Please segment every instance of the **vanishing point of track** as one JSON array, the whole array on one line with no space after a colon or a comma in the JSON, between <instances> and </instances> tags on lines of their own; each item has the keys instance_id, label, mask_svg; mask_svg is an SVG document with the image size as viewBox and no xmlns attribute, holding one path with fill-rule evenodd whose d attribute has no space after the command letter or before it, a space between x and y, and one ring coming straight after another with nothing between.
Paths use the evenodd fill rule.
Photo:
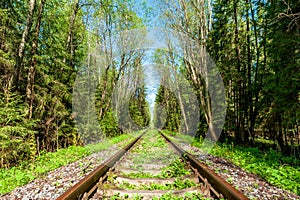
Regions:
<instances>
[{"instance_id":1,"label":"vanishing point of track","mask_svg":"<svg viewBox=\"0 0 300 200\"><path fill-rule=\"evenodd\" d=\"M144 144L141 141L149 131L145 131L138 137L102 164L59 197L58 200L63 200L68 199L72 200L77 199L110 199L110 197L117 193L121 195L120 197L127 198L131 198L136 195L143 197L139 199L152 199L152 197L160 197L166 193L170 193L173 195L181 196L187 193L194 193L202 195L202 194L213 199L219 199L223 198L233 200L244 200L248 199L247 197L208 168L205 164L201 163L193 156L181 148L167 137L167 136L160 132L155 139L156 141L158 136L164 138L163 142L168 144L169 148L173 149L173 153L169 153L167 149L160 149L160 147L153 147L152 155L148 147L145 148L149 151L146 156L150 162L139 165L132 165L132 160L138 160L139 158L138 149ZM124 176L124 173L134 174L138 169L142 170L142 174L150 174L154 175L159 174L161 170L168 164L163 162L163 160L168 162L168 159L159 158L155 158L155 154L159 154L159 151L163 151L165 158L172 158L176 153L185 164L184 168L187 168L192 172L188 175L186 175L179 178L175 177L170 178L165 176L157 178L157 176L149 177L128 177ZM167 190L155 190L156 188L148 189L150 190L140 189L141 184L155 185L155 183L165 184L170 186L180 179L181 181L196 182L189 187L176 189L174 188ZM119 188L114 185L117 181L120 186L134 184L136 188L132 188L129 190L123 187Z\"/></svg>"}]
</instances>

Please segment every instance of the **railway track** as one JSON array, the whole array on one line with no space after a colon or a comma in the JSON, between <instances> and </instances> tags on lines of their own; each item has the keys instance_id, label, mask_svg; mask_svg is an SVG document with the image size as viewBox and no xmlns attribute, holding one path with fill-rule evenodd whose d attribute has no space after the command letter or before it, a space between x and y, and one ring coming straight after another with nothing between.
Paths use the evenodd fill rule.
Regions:
<instances>
[{"instance_id":1,"label":"railway track","mask_svg":"<svg viewBox=\"0 0 300 200\"><path fill-rule=\"evenodd\" d=\"M214 199L239 199L246 200L248 198L238 191L203 164L198 161L191 155L183 150L162 133L155 130L150 130L143 133L91 173L68 190L57 200L72 199L161 199L205 199L209 198Z\"/></svg>"}]
</instances>

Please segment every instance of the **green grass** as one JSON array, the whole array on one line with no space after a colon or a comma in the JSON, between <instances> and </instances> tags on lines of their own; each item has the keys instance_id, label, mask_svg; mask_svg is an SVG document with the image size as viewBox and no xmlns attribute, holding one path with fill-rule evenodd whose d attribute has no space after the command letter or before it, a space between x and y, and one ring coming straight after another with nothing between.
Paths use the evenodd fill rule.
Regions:
<instances>
[{"instance_id":1,"label":"green grass","mask_svg":"<svg viewBox=\"0 0 300 200\"><path fill-rule=\"evenodd\" d=\"M174 195L170 192L168 193L167 193L158 198L157 196L157 198L153 198L153 200L209 200L212 198L206 198L202 197L202 195L201 194L191 193L187 193L183 196L182 197Z\"/></svg>"},{"instance_id":2,"label":"green grass","mask_svg":"<svg viewBox=\"0 0 300 200\"><path fill-rule=\"evenodd\" d=\"M175 160L168 165L162 168L161 173L154 175L149 173L139 172L125 174L125 173L122 175L132 178L172 178L181 177L187 175L191 175L192 173L193 172L189 169L186 169L186 162L183 160L179 158L176 158Z\"/></svg>"},{"instance_id":3,"label":"green grass","mask_svg":"<svg viewBox=\"0 0 300 200\"><path fill-rule=\"evenodd\" d=\"M272 145L275 143L273 140L269 140L262 138L255 138L254 141L258 143L260 143Z\"/></svg>"},{"instance_id":4,"label":"green grass","mask_svg":"<svg viewBox=\"0 0 300 200\"><path fill-rule=\"evenodd\" d=\"M135 178L174 178L174 181L165 184L161 183L137 183L131 184L125 181L117 181L118 174L114 174L114 171L108 176L107 181L104 185L104 188L113 188L115 187L130 190L178 190L200 185L192 179L185 177L186 175L190 175L194 172L187 167L187 163L180 156L165 140L156 130L149 130L143 137L134 148L129 151L131 152L127 155L127 159L133 161L130 168L141 170L140 172L130 173L122 173L124 177ZM153 199L171 200L207 199L202 197L202 195L188 192L182 197L176 196L171 193L167 193L160 197L154 197ZM168 164L159 169L160 173L154 175L154 174L142 172L143 168L143 164L156 164ZM109 199L142 199L144 198L138 195L131 198L127 195L121 196L120 194L116 194Z\"/></svg>"},{"instance_id":5,"label":"green grass","mask_svg":"<svg viewBox=\"0 0 300 200\"><path fill-rule=\"evenodd\" d=\"M209 200L212 198L203 198L201 194L191 193L186 193L183 197L174 195L170 192L169 192L159 197L153 197L152 200ZM116 194L113 196L109 198L113 200L118 200L129 199L126 195L123 197L122 197L118 194ZM131 198L130 199L135 200L141 200L144 198L142 197L137 194Z\"/></svg>"},{"instance_id":6,"label":"green grass","mask_svg":"<svg viewBox=\"0 0 300 200\"><path fill-rule=\"evenodd\" d=\"M179 156L180 155L174 154L176 153L171 150L170 151L170 146L166 143L164 139L158 132L154 130L151 130L147 132L147 134L139 141L139 145L131 151L134 154L128 156L134 163L138 163L151 162L157 160L159 160L162 164L165 160L168 164L170 160L174 160L175 158Z\"/></svg>"},{"instance_id":7,"label":"green grass","mask_svg":"<svg viewBox=\"0 0 300 200\"><path fill-rule=\"evenodd\" d=\"M147 178L151 177L162 178L167 178L178 177L190 174L192 172L186 168L186 163L181 159L179 154L172 150L172 149L161 135L155 130L150 130L141 140L138 146L131 151L133 155L128 154L128 158L134 161L130 168L142 170L142 166L141 163L153 163L153 161L157 161L162 164L168 164L167 166L162 168L162 172L155 176L147 173L138 173L124 174L127 176L134 178Z\"/></svg>"},{"instance_id":8,"label":"green grass","mask_svg":"<svg viewBox=\"0 0 300 200\"><path fill-rule=\"evenodd\" d=\"M182 189L189 188L197 185L195 182L189 179L185 179L185 180L178 178L176 178L173 183L167 184L159 184L155 183L147 184L139 184L141 185L130 184L126 182L124 182L118 185L119 188L134 190L167 190Z\"/></svg>"},{"instance_id":9,"label":"green grass","mask_svg":"<svg viewBox=\"0 0 300 200\"><path fill-rule=\"evenodd\" d=\"M111 200L121 200L125 199L128 200L128 198L129 200L128 195L125 195L125 197L120 196L119 192L118 194L115 194L109 198ZM142 200L143 198L143 197L137 194L135 195L131 198L130 199L133 200ZM107 198L103 198L106 200L107 200L109 199Z\"/></svg>"},{"instance_id":10,"label":"green grass","mask_svg":"<svg viewBox=\"0 0 300 200\"><path fill-rule=\"evenodd\" d=\"M150 173L146 173L141 171L141 172L124 173L122 173L122 175L130 178L158 178L161 176L159 175L154 175Z\"/></svg>"},{"instance_id":11,"label":"green grass","mask_svg":"<svg viewBox=\"0 0 300 200\"><path fill-rule=\"evenodd\" d=\"M262 152L258 148L254 147L248 147L234 146L227 144L219 144L212 149L211 153L217 156L222 157L241 167L247 171L256 174L267 181L273 185L290 191L296 194L300 195L300 166L299 168L300 161L292 157L287 157L273 150Z\"/></svg>"},{"instance_id":12,"label":"green grass","mask_svg":"<svg viewBox=\"0 0 300 200\"><path fill-rule=\"evenodd\" d=\"M289 157L285 156L280 153L273 150L262 151L257 147L247 147L230 144L224 144L218 143L209 153L226 159L249 172L255 174L259 176L268 182L273 185L290 191L300 196L300 161L294 157ZM183 136L176 133L176 137L184 140L189 143L192 141L192 138L188 138L190 136ZM192 144L193 146L197 147L201 147L201 143L193 140ZM170 136L174 136L174 134L167 134ZM186 137L188 140L185 140Z\"/></svg>"},{"instance_id":13,"label":"green grass","mask_svg":"<svg viewBox=\"0 0 300 200\"><path fill-rule=\"evenodd\" d=\"M169 165L163 168L162 170L161 177L164 178L168 178L179 177L187 175L190 175L192 173L190 169L186 169L186 162L184 160L177 158L176 160Z\"/></svg>"},{"instance_id":14,"label":"green grass","mask_svg":"<svg viewBox=\"0 0 300 200\"><path fill-rule=\"evenodd\" d=\"M187 169L185 161L181 159L179 154L174 151L160 134L155 130L150 130L139 142L138 146L131 150L132 156L130 153L127 158L133 161L133 166L130 168L140 168L141 172L138 172L126 174L123 173L124 176L132 178L175 178L172 183L164 184L153 183L149 184L130 184L127 182L116 182L115 179L118 175L112 175L108 177L108 182L105 187L115 186L119 188L130 190L175 190L188 188L199 185L195 181L190 179L187 179L183 176L192 174L191 169ZM156 175L151 174L142 172L143 167L141 163L156 163L162 164L166 161L168 165L161 168L161 172ZM188 194L184 197L178 197L171 194L167 194L155 199L200 199L199 195L195 194ZM117 194L110 198L113 199L126 199L126 197L121 197ZM139 199L143 197L137 197L132 199Z\"/></svg>"},{"instance_id":15,"label":"green grass","mask_svg":"<svg viewBox=\"0 0 300 200\"><path fill-rule=\"evenodd\" d=\"M65 149L58 149L58 152L43 153L38 157L32 163L24 162L19 165L19 166L8 169L0 169L0 195L4 194L11 191L17 187L22 186L33 180L46 174L46 173L65 165L69 164L94 153L108 148L112 145L120 142L130 138L132 135L126 134L113 138L108 141L102 142L101 143L88 145L83 147L79 146L71 146Z\"/></svg>"}]
</instances>

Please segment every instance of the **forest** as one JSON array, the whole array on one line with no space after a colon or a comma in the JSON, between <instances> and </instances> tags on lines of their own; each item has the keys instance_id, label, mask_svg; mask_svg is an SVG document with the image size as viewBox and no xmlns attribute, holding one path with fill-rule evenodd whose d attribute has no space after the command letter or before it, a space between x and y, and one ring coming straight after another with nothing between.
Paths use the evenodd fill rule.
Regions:
<instances>
[{"instance_id":1,"label":"forest","mask_svg":"<svg viewBox=\"0 0 300 200\"><path fill-rule=\"evenodd\" d=\"M150 54L147 50L133 51L129 47L142 38L132 39L128 38L113 41L118 34L137 29L146 31L148 26L158 26L187 36L200 47L200 54L208 53L214 62L222 78L226 103L225 123L221 131L220 141L225 142L231 141L248 146L259 146L263 149L271 147L285 155L300 157L300 16L300 2L291 0L189 0L156 0L154 4L145 1L121 0L7 0L0 2L0 168L10 168L25 160L33 160L43 152L53 152L71 146L81 146L89 142L96 142L103 137L113 137L149 126L192 135L199 140L203 139L213 119L212 100L214 93L209 88L207 81L195 63L185 58L193 56L185 54L184 58L174 53L173 46L169 44L168 49L159 49ZM159 85L156 96L153 115L151 118L151 106L147 100L147 85L143 63L147 59L154 63L153 69L159 72ZM96 115L90 123L88 113L80 111L73 113L75 84L93 84L94 95L75 96L84 102L83 107L94 107ZM100 72L95 72L100 61L90 52L97 52L104 56L105 60ZM78 83L78 74L82 75L91 73L83 83ZM184 89L187 83L191 87L194 99L189 99L188 91ZM75 125L79 121L84 121L84 125ZM199 102L196 107L190 101ZM197 119L190 124L189 118ZM146 33L141 32L137 35L141 37ZM189 44L184 44L183 48L189 48ZM191 105L187 110L185 104ZM154 7L155 3L160 6Z\"/></svg>"}]
</instances>

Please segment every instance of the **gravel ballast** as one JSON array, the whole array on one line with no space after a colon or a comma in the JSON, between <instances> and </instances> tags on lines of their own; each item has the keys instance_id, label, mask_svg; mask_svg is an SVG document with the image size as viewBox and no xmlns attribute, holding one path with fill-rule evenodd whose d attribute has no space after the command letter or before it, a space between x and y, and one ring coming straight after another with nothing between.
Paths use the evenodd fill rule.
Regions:
<instances>
[{"instance_id":1,"label":"gravel ballast","mask_svg":"<svg viewBox=\"0 0 300 200\"><path fill-rule=\"evenodd\" d=\"M233 164L222 158L201 152L198 148L189 146L188 144L181 143L181 147L185 150L192 153L197 159L205 163L209 168L213 170L221 177L231 184L237 189L244 193L248 197L253 200L299 200L300 196L298 196L290 192L276 187L271 185L256 175L250 173Z\"/></svg>"},{"instance_id":2,"label":"gravel ballast","mask_svg":"<svg viewBox=\"0 0 300 200\"><path fill-rule=\"evenodd\" d=\"M26 199L46 200L55 199L64 193L69 188L86 176L90 172L106 160L120 149L117 144L103 151L94 154L70 164L59 168L50 172L43 177L39 178L0 197L1 200L12 200L21 199L28 200ZM192 147L188 144L181 143L182 148L194 154L197 158L205 163L219 175L230 183L234 185L234 187L246 194L250 199L265 200L284 199L295 200L300 199L300 197L294 194L279 188L272 186L257 176L247 172L244 170L222 158L202 153L198 148Z\"/></svg>"},{"instance_id":3,"label":"gravel ballast","mask_svg":"<svg viewBox=\"0 0 300 200\"><path fill-rule=\"evenodd\" d=\"M41 178L36 179L25 185L21 187L17 188L11 192L4 195L0 198L2 200L37 200L45 200L56 199L61 195L69 188L78 182L83 178L88 175L91 171L97 168L100 164L104 162L114 154L121 149L115 145L114 145L109 148L100 152L96 153L65 166L59 168L48 173L48 174Z\"/></svg>"}]
</instances>

